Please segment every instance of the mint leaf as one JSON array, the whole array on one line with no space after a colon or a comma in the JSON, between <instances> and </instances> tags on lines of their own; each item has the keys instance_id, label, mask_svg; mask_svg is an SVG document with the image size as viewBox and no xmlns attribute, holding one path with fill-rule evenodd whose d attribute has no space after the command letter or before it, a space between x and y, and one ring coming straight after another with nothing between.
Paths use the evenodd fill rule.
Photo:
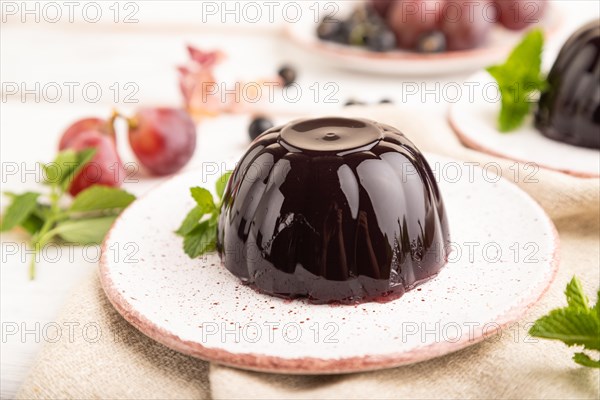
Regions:
<instances>
[{"instance_id":1,"label":"mint leaf","mask_svg":"<svg viewBox=\"0 0 600 400\"><path fill-rule=\"evenodd\" d=\"M217 222L219 213L219 210L215 204L212 194L206 189L199 187L192 187L190 190L192 196L196 202L196 206L188 213L179 228L175 233L184 237L183 246L185 253L191 258L195 258L206 252L213 251L216 247ZM217 184L217 191L221 190Z\"/></svg>"},{"instance_id":2,"label":"mint leaf","mask_svg":"<svg viewBox=\"0 0 600 400\"><path fill-rule=\"evenodd\" d=\"M176 232L178 235L185 236L197 226L202 218L206 214L200 206L196 206L188 213L178 230Z\"/></svg>"},{"instance_id":3,"label":"mint leaf","mask_svg":"<svg viewBox=\"0 0 600 400\"><path fill-rule=\"evenodd\" d=\"M54 217L50 206L43 204L41 204L39 200L31 214L19 225L24 229L32 236L39 232L43 228L44 224L49 218Z\"/></svg>"},{"instance_id":4,"label":"mint leaf","mask_svg":"<svg viewBox=\"0 0 600 400\"><path fill-rule=\"evenodd\" d=\"M222 199L228 182L230 178L233 171L227 171L220 177L218 179L216 183L216 192L219 199Z\"/></svg>"},{"instance_id":5,"label":"mint leaf","mask_svg":"<svg viewBox=\"0 0 600 400\"><path fill-rule=\"evenodd\" d=\"M92 147L78 152L72 149L67 149L60 152L58 154L53 162L46 164L41 164L44 171L44 183L48 185L53 185L60 186L64 189L70 184L73 178L86 164L92 160L96 152Z\"/></svg>"},{"instance_id":6,"label":"mint leaf","mask_svg":"<svg viewBox=\"0 0 600 400\"><path fill-rule=\"evenodd\" d=\"M0 224L0 229L4 231L20 226L32 235L29 245L37 252L57 236L66 241L78 244L101 243L119 213L136 198L132 195L120 189L95 185L80 193L74 200L70 208L64 209L61 205L61 201L74 176L93 159L97 149L90 148L79 152L69 149L58 153L54 161L48 164L41 164L44 174L44 183L51 187L46 197L50 204L43 204L38 201L39 193L25 193L21 195L6 193L11 201ZM29 266L29 278L34 280L35 274L36 257L32 257Z\"/></svg>"},{"instance_id":7,"label":"mint leaf","mask_svg":"<svg viewBox=\"0 0 600 400\"><path fill-rule=\"evenodd\" d=\"M121 211L135 200L135 196L121 189L98 185L93 185L78 194L75 198L69 209L70 212L85 212L114 210Z\"/></svg>"},{"instance_id":8,"label":"mint leaf","mask_svg":"<svg viewBox=\"0 0 600 400\"><path fill-rule=\"evenodd\" d=\"M531 103L526 99L520 98L521 93L518 87L514 89L506 88L502 91L501 110L498 118L499 128L501 132L508 132L516 129L521 126L524 120L531 110Z\"/></svg>"},{"instance_id":9,"label":"mint leaf","mask_svg":"<svg viewBox=\"0 0 600 400\"><path fill-rule=\"evenodd\" d=\"M498 120L499 130L504 133L513 130L519 127L531 110L532 102L532 95L545 87L546 83L544 78L541 74L541 59L544 41L543 32L539 29L534 29L529 32L513 50L504 64L487 67L487 71L497 81L502 99L501 108Z\"/></svg>"},{"instance_id":10,"label":"mint leaf","mask_svg":"<svg viewBox=\"0 0 600 400\"><path fill-rule=\"evenodd\" d=\"M50 163L46 164L41 164L44 171L44 183L51 185L59 185L64 179L67 176L78 166L78 159L77 152L71 148L58 153L54 160Z\"/></svg>"},{"instance_id":11,"label":"mint leaf","mask_svg":"<svg viewBox=\"0 0 600 400\"><path fill-rule=\"evenodd\" d=\"M205 213L209 213L213 212L216 208L212 194L207 190L203 188L199 187L192 187L190 190L192 196L196 202L198 207Z\"/></svg>"},{"instance_id":12,"label":"mint leaf","mask_svg":"<svg viewBox=\"0 0 600 400\"><path fill-rule=\"evenodd\" d=\"M83 245L90 244L98 244L102 242L106 234L117 217L118 216L106 216L108 217L74 220L68 220L57 225L50 233L50 234L59 236L67 242Z\"/></svg>"},{"instance_id":13,"label":"mint leaf","mask_svg":"<svg viewBox=\"0 0 600 400\"><path fill-rule=\"evenodd\" d=\"M70 170L64 172L66 173L62 176L61 183L62 189L66 190L71 183L78 172L85 167L85 165L92 161L96 153L96 149L92 148L88 148L81 151L77 153L77 157L76 166Z\"/></svg>"},{"instance_id":14,"label":"mint leaf","mask_svg":"<svg viewBox=\"0 0 600 400\"><path fill-rule=\"evenodd\" d=\"M593 312L595 312L599 320L600 320L600 289L597 293L597 301L594 307L593 308Z\"/></svg>"},{"instance_id":15,"label":"mint leaf","mask_svg":"<svg viewBox=\"0 0 600 400\"><path fill-rule=\"evenodd\" d=\"M566 308L551 310L548 315L544 316L537 320L530 330L530 334L537 337L549 339L560 340L569 346L580 345L586 348L596 350L600 350L600 324L593 312L577 310Z\"/></svg>"},{"instance_id":16,"label":"mint leaf","mask_svg":"<svg viewBox=\"0 0 600 400\"><path fill-rule=\"evenodd\" d=\"M593 308L589 306L588 298L583 291L580 281L574 276L566 287L565 294L567 298L567 307L552 310L546 315L538 319L530 329L528 334L537 337L555 340L559 340L569 346L582 345L584 349L600 351L600 299ZM574 354L573 360L578 364L591 367L600 367L600 361L593 360L583 352Z\"/></svg>"},{"instance_id":17,"label":"mint leaf","mask_svg":"<svg viewBox=\"0 0 600 400\"><path fill-rule=\"evenodd\" d=\"M196 258L205 253L214 250L216 246L216 238L217 230L215 221L204 221L197 226L191 231L184 236L184 252L191 258Z\"/></svg>"},{"instance_id":18,"label":"mint leaf","mask_svg":"<svg viewBox=\"0 0 600 400\"><path fill-rule=\"evenodd\" d=\"M0 227L0 231L7 231L23 223L35 209L37 204L37 200L40 195L39 193L27 192L20 195L12 196L12 202L7 208L2 219Z\"/></svg>"},{"instance_id":19,"label":"mint leaf","mask_svg":"<svg viewBox=\"0 0 600 400\"><path fill-rule=\"evenodd\" d=\"M589 301L583 290L581 283L577 277L573 277L566 287L565 294L567 298L568 306L576 309L585 311L589 309Z\"/></svg>"},{"instance_id":20,"label":"mint leaf","mask_svg":"<svg viewBox=\"0 0 600 400\"><path fill-rule=\"evenodd\" d=\"M40 231L44 224L45 220L41 218L36 214L34 210L25 220L21 222L19 226L26 230L30 235L34 235L36 233Z\"/></svg>"},{"instance_id":21,"label":"mint leaf","mask_svg":"<svg viewBox=\"0 0 600 400\"><path fill-rule=\"evenodd\" d=\"M573 356L573 360L577 363L583 366L594 368L600 368L600 360L594 360L590 358L587 354L580 352L581 353L577 353Z\"/></svg>"}]
</instances>

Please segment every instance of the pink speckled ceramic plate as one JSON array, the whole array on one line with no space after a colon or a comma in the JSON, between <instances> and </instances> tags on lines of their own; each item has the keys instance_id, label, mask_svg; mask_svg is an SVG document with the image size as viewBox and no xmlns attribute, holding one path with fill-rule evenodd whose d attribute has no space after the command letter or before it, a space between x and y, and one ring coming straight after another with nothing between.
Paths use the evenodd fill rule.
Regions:
<instances>
[{"instance_id":1,"label":"pink speckled ceramic plate","mask_svg":"<svg viewBox=\"0 0 600 400\"><path fill-rule=\"evenodd\" d=\"M340 19L349 14L359 1L328 2L316 8L314 2L306 2L297 18L292 16L286 28L287 37L300 47L339 68L361 72L394 75L444 75L476 70L503 60L522 37L524 31L511 31L498 24L493 26L484 45L470 50L445 52L436 54L422 54L415 52L400 50L381 53L370 51L360 47L322 41L317 36L316 31L320 17L333 16ZM559 30L563 20L558 3L548 4L546 11L537 26L541 27L550 36Z\"/></svg>"},{"instance_id":2,"label":"pink speckled ceramic plate","mask_svg":"<svg viewBox=\"0 0 600 400\"><path fill-rule=\"evenodd\" d=\"M553 225L541 208L516 186L488 172L435 156L427 156L436 173L447 209L454 248L450 261L436 277L398 299L387 303L367 303L354 306L313 305L303 300L288 301L259 293L243 285L222 266L215 254L191 261L183 252L181 239L173 233L192 204L188 190L190 186L212 184L201 180L201 172L192 172L177 176L135 202L118 219L105 241L100 267L102 284L110 301L127 320L145 334L175 350L207 360L241 368L279 373L313 374L350 372L392 367L425 360L458 350L477 342L517 319L540 298L553 279L557 266L558 240ZM126 254L115 250L129 248Z\"/></svg>"},{"instance_id":3,"label":"pink speckled ceramic plate","mask_svg":"<svg viewBox=\"0 0 600 400\"><path fill-rule=\"evenodd\" d=\"M451 106L449 116L449 121L460 140L466 145L477 150L501 157L550 169L581 177L600 177L600 151L566 144L545 137L533 125L533 118L529 117L523 125L515 131L504 134L497 130L497 119L500 108L497 87L492 77L483 70L466 80L477 88L473 91L474 97L462 96L459 101Z\"/></svg>"}]
</instances>

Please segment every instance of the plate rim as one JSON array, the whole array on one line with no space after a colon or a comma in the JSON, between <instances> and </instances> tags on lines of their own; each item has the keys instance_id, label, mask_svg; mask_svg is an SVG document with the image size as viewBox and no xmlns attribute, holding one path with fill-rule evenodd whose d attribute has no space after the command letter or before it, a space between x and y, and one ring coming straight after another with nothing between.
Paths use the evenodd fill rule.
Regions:
<instances>
[{"instance_id":1,"label":"plate rim","mask_svg":"<svg viewBox=\"0 0 600 400\"><path fill-rule=\"evenodd\" d=\"M596 174L579 171L575 171L567 169L556 168L548 166L533 160L525 160L505 154L499 151L493 150L472 140L466 135L462 131L456 124L456 123L452 118L452 114L448 113L447 119L453 131L460 141L466 146L471 149L478 151L507 160L509 160L524 164L533 162L538 165L538 166L547 170L562 173L571 176L581 178L600 178L600 172Z\"/></svg>"},{"instance_id":2,"label":"plate rim","mask_svg":"<svg viewBox=\"0 0 600 400\"><path fill-rule=\"evenodd\" d=\"M331 358L301 357L291 358L253 353L235 353L219 348L208 348L197 342L181 339L178 335L159 326L133 308L120 291L115 287L109 272L107 257L107 247L114 229L129 207L122 212L113 223L102 244L98 270L101 286L110 303L121 316L141 333L166 347L183 354L209 362L245 370L279 374L302 375L332 374L366 372L403 366L426 361L461 350L493 336L524 316L546 293L556 278L560 262L560 238L553 222L542 207L525 192L512 182L501 177L509 187L531 202L532 206L538 208L545 223L549 225L551 232L552 253L549 261L550 277L534 288L533 293L511 308L494 319L498 327L493 333L486 336L483 332L483 327L475 329L473 335L463 336L456 342L441 341L409 351L389 353L384 355L370 355L341 358ZM177 179L195 171L185 171L162 182L138 198L132 205L145 198L148 194ZM448 157L435 155L441 159L454 160Z\"/></svg>"}]
</instances>

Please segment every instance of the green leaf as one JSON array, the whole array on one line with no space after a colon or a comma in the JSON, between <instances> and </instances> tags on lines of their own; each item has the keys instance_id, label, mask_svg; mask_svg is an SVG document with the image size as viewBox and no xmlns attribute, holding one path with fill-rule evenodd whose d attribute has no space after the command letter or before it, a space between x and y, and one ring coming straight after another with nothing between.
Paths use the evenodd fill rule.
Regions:
<instances>
[{"instance_id":1,"label":"green leaf","mask_svg":"<svg viewBox=\"0 0 600 400\"><path fill-rule=\"evenodd\" d=\"M518 71L519 75L526 76L532 79L536 79L539 75L541 68L541 58L544 41L544 35L542 29L533 29L525 35L521 42L512 50L505 64L507 64L519 69Z\"/></svg>"},{"instance_id":2,"label":"green leaf","mask_svg":"<svg viewBox=\"0 0 600 400\"><path fill-rule=\"evenodd\" d=\"M518 88L513 89L511 88L506 88L501 91L502 95L501 109L498 120L500 132L508 132L516 129L521 125L531 109L531 103L525 99L519 98L520 93Z\"/></svg>"},{"instance_id":3,"label":"green leaf","mask_svg":"<svg viewBox=\"0 0 600 400\"><path fill-rule=\"evenodd\" d=\"M576 309L585 311L589 310L589 301L583 290L581 283L578 278L574 276L567 286L565 292L567 298L568 306Z\"/></svg>"},{"instance_id":4,"label":"green leaf","mask_svg":"<svg viewBox=\"0 0 600 400\"><path fill-rule=\"evenodd\" d=\"M204 221L191 231L184 236L184 252L191 258L196 258L207 252L213 251L216 247L216 239L217 229L214 221Z\"/></svg>"},{"instance_id":5,"label":"green leaf","mask_svg":"<svg viewBox=\"0 0 600 400\"><path fill-rule=\"evenodd\" d=\"M216 224L218 213L212 194L206 189L199 187L193 187L189 190L197 205L188 213L178 229L175 233L184 237L184 250L190 257L194 258L207 251L214 250L216 237ZM224 190L224 186L220 186L217 181L216 191ZM207 215L211 216L211 219L201 220ZM222 176L219 180L223 179Z\"/></svg>"},{"instance_id":6,"label":"green leaf","mask_svg":"<svg viewBox=\"0 0 600 400\"><path fill-rule=\"evenodd\" d=\"M230 178L233 171L227 171L219 178L218 179L216 183L216 192L219 199L222 199L228 182Z\"/></svg>"},{"instance_id":7,"label":"green leaf","mask_svg":"<svg viewBox=\"0 0 600 400\"><path fill-rule=\"evenodd\" d=\"M61 186L64 191L70 185L74 178L81 169L88 163L92 160L96 153L96 149L92 148L88 148L81 151L77 152L77 165L73 168L65 173L61 180Z\"/></svg>"},{"instance_id":8,"label":"green leaf","mask_svg":"<svg viewBox=\"0 0 600 400\"><path fill-rule=\"evenodd\" d=\"M532 94L545 88L546 82L541 73L541 59L544 41L543 32L539 29L534 29L529 32L513 50L504 64L487 67L487 71L497 81L502 99L498 122L500 131L507 132L519 127L531 110L532 100Z\"/></svg>"},{"instance_id":9,"label":"green leaf","mask_svg":"<svg viewBox=\"0 0 600 400\"><path fill-rule=\"evenodd\" d=\"M585 367L596 368L600 368L600 360L592 360L587 354L583 353L576 353L573 357L573 362L574 360L577 364L582 365Z\"/></svg>"},{"instance_id":10,"label":"green leaf","mask_svg":"<svg viewBox=\"0 0 600 400\"><path fill-rule=\"evenodd\" d=\"M600 322L595 314L589 310L585 311L567 308L553 310L548 314L538 319L531 328L529 332L532 336L549 339L560 340L569 346L578 345L584 346L587 349L600 350Z\"/></svg>"},{"instance_id":11,"label":"green leaf","mask_svg":"<svg viewBox=\"0 0 600 400\"><path fill-rule=\"evenodd\" d=\"M196 202L198 207L202 210L204 214L215 212L216 208L212 194L207 190L203 188L199 187L192 187L190 190L192 196Z\"/></svg>"},{"instance_id":12,"label":"green leaf","mask_svg":"<svg viewBox=\"0 0 600 400\"><path fill-rule=\"evenodd\" d=\"M595 305L593 308L593 310L596 314L598 319L600 320L600 290L598 290L597 295L597 300Z\"/></svg>"},{"instance_id":13,"label":"green leaf","mask_svg":"<svg viewBox=\"0 0 600 400\"><path fill-rule=\"evenodd\" d=\"M41 218L33 211L24 221L19 224L24 229L31 235L33 235L41 230L45 220Z\"/></svg>"},{"instance_id":14,"label":"green leaf","mask_svg":"<svg viewBox=\"0 0 600 400\"><path fill-rule=\"evenodd\" d=\"M546 315L538 319L530 329L529 334L533 336L554 340L559 340L569 346L582 345L584 349L600 351L600 289L598 293L599 299L594 306L590 308L588 299L583 290L581 283L576 276L566 286L565 293L568 303L567 307L552 310ZM574 354L573 360L580 365L596 368L600 367L600 361L593 360L586 354L582 352Z\"/></svg>"},{"instance_id":15,"label":"green leaf","mask_svg":"<svg viewBox=\"0 0 600 400\"><path fill-rule=\"evenodd\" d=\"M78 152L72 149L67 149L59 152L53 162L46 164L41 164L44 171L44 183L48 185L53 185L60 186L64 189L70 184L74 176L94 157L96 150L92 148L90 148Z\"/></svg>"},{"instance_id":16,"label":"green leaf","mask_svg":"<svg viewBox=\"0 0 600 400\"><path fill-rule=\"evenodd\" d=\"M45 173L44 176L44 183L51 185L59 185L78 165L78 156L76 151L72 149L68 149L58 153L53 162L46 164L42 164Z\"/></svg>"},{"instance_id":17,"label":"green leaf","mask_svg":"<svg viewBox=\"0 0 600 400\"><path fill-rule=\"evenodd\" d=\"M75 198L69 209L70 212L86 212L112 210L122 210L135 200L135 196L121 189L98 185L94 185L79 193Z\"/></svg>"},{"instance_id":18,"label":"green leaf","mask_svg":"<svg viewBox=\"0 0 600 400\"><path fill-rule=\"evenodd\" d=\"M199 223L203 216L206 215L200 207L196 206L188 213L181 225L175 233L181 236L184 236L194 229Z\"/></svg>"},{"instance_id":19,"label":"green leaf","mask_svg":"<svg viewBox=\"0 0 600 400\"><path fill-rule=\"evenodd\" d=\"M600 368L600 360L594 360L590 358L587 354L580 352L581 353L576 353L573 357L573 359L576 363L581 365L584 366L592 368Z\"/></svg>"},{"instance_id":20,"label":"green leaf","mask_svg":"<svg viewBox=\"0 0 600 400\"><path fill-rule=\"evenodd\" d=\"M40 195L39 193L27 192L26 193L19 195L13 197L11 204L7 208L2 220L0 227L0 231L7 231L23 223L35 209L37 204L37 200Z\"/></svg>"},{"instance_id":21,"label":"green leaf","mask_svg":"<svg viewBox=\"0 0 600 400\"><path fill-rule=\"evenodd\" d=\"M45 220L49 218L52 212L51 207L48 205L42 204L38 202L38 203L32 214L43 220Z\"/></svg>"},{"instance_id":22,"label":"green leaf","mask_svg":"<svg viewBox=\"0 0 600 400\"><path fill-rule=\"evenodd\" d=\"M83 245L88 244L98 244L102 242L106 234L117 217L118 216L106 216L108 217L74 220L68 220L57 225L50 233L56 235L58 235L67 242Z\"/></svg>"}]
</instances>

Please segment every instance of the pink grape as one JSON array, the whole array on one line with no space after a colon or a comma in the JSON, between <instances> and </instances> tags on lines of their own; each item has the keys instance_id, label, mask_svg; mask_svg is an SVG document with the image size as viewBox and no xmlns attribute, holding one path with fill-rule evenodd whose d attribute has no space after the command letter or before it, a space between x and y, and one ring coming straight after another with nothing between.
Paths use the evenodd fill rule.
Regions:
<instances>
[{"instance_id":1,"label":"pink grape","mask_svg":"<svg viewBox=\"0 0 600 400\"><path fill-rule=\"evenodd\" d=\"M138 111L134 117L129 120L129 141L133 151L141 164L150 172L155 175L168 175L176 172L186 165L193 155L196 147L196 128L194 122L186 111L179 109L161 107L163 108L145 108Z\"/></svg>"},{"instance_id":2,"label":"pink grape","mask_svg":"<svg viewBox=\"0 0 600 400\"><path fill-rule=\"evenodd\" d=\"M116 187L120 186L125 176L123 165L117 152L115 142L112 137L98 132L97 130L81 131L69 144L69 148L79 151L91 148L93 148L97 151L91 161L78 172L69 186L69 192L73 196L93 185L102 185L112 187Z\"/></svg>"},{"instance_id":3,"label":"pink grape","mask_svg":"<svg viewBox=\"0 0 600 400\"><path fill-rule=\"evenodd\" d=\"M498 8L498 19L501 24L508 29L515 30L521 30L532 24L539 22L544 13L548 3L544 0L494 0Z\"/></svg>"},{"instance_id":4,"label":"pink grape","mask_svg":"<svg viewBox=\"0 0 600 400\"><path fill-rule=\"evenodd\" d=\"M442 9L445 1L439 0L404 0L394 2L389 11L387 18L388 25L396 35L398 45L402 48L413 49L415 48L420 37L425 33L436 30L442 15Z\"/></svg>"},{"instance_id":5,"label":"pink grape","mask_svg":"<svg viewBox=\"0 0 600 400\"><path fill-rule=\"evenodd\" d=\"M448 1L444 4L443 17L440 27L446 38L448 50L455 51L471 49L482 45L485 41L493 25L496 18L495 9L490 0L480 0L476 2L461 0L459 1L454 0Z\"/></svg>"}]
</instances>

